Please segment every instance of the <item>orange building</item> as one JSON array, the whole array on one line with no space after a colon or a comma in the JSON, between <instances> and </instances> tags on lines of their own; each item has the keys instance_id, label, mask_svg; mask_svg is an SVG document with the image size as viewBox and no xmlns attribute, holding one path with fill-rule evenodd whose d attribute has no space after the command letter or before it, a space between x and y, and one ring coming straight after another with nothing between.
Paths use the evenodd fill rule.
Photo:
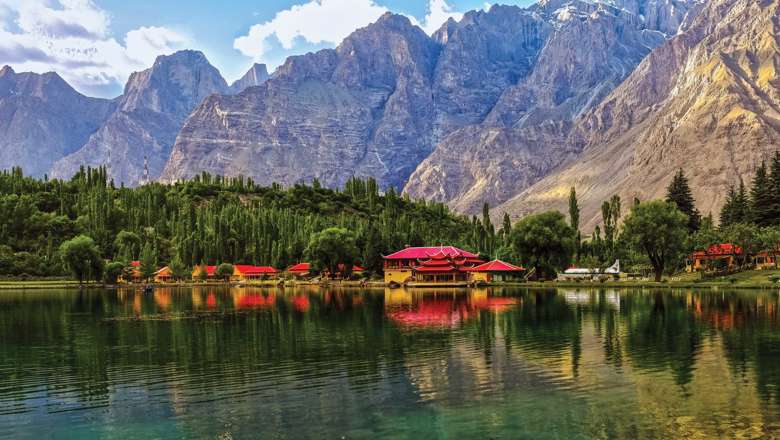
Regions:
<instances>
[{"instance_id":1,"label":"orange building","mask_svg":"<svg viewBox=\"0 0 780 440\"><path fill-rule=\"evenodd\" d=\"M231 279L235 281L249 281L254 280L277 279L279 271L271 266L238 265L234 265L234 272Z\"/></svg>"},{"instance_id":2,"label":"orange building","mask_svg":"<svg viewBox=\"0 0 780 440\"><path fill-rule=\"evenodd\" d=\"M154 277L154 283L164 283L173 281L173 274L169 266L165 266L155 272Z\"/></svg>"},{"instance_id":3,"label":"orange building","mask_svg":"<svg viewBox=\"0 0 780 440\"><path fill-rule=\"evenodd\" d=\"M204 265L202 266L196 266L193 268L192 277L193 280L197 280L201 279L201 273L205 270L207 279L212 279L215 277L216 267L218 266L212 266Z\"/></svg>"}]
</instances>

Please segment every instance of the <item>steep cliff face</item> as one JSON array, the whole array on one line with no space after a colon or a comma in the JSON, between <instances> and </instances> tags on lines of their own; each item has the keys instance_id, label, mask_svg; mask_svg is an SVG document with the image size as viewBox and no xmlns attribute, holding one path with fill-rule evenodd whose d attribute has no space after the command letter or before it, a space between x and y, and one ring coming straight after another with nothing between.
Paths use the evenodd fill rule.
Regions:
<instances>
[{"instance_id":1,"label":"steep cliff face","mask_svg":"<svg viewBox=\"0 0 780 440\"><path fill-rule=\"evenodd\" d=\"M255 63L242 77L231 84L229 88L229 93L239 93L248 87L258 86L265 82L269 77L266 65Z\"/></svg>"},{"instance_id":2,"label":"steep cliff face","mask_svg":"<svg viewBox=\"0 0 780 440\"><path fill-rule=\"evenodd\" d=\"M247 175L259 182L290 184L317 178L326 185L339 186L353 175L374 176L385 186L394 185L400 187L417 164L431 152L432 144L433 98L431 94L432 77L440 46L402 16L386 14L375 23L352 34L335 49L290 58L263 84L233 96L212 96L205 100L190 116L179 135L172 156L162 176L166 181L189 177L202 170L225 175Z\"/></svg>"},{"instance_id":3,"label":"steep cliff face","mask_svg":"<svg viewBox=\"0 0 780 440\"><path fill-rule=\"evenodd\" d=\"M494 205L505 201L536 182L565 160L579 154L582 145L568 141L576 118L596 105L626 78L649 52L664 41L666 36L661 30L678 29L684 20L685 12L697 4L684 1L659 3L631 1L611 3L549 0L538 4L523 13L545 20L552 29L532 63L529 74L503 90L495 104L478 124L467 125L444 137L433 152L414 172L404 190L415 198L430 198L447 203L460 212L477 212L484 201ZM650 22L637 12L649 13L658 18Z\"/></svg>"},{"instance_id":4,"label":"steep cliff face","mask_svg":"<svg viewBox=\"0 0 780 440\"><path fill-rule=\"evenodd\" d=\"M37 74L31 73L15 73L10 67L6 66L0 70L0 170L17 166L22 167L25 173L34 176L42 176L48 172L53 162L78 149L98 128L106 119L116 104L110 100L91 98L81 95L72 88L56 73Z\"/></svg>"},{"instance_id":5,"label":"steep cliff face","mask_svg":"<svg viewBox=\"0 0 780 440\"><path fill-rule=\"evenodd\" d=\"M780 137L780 81L776 72L780 64L780 0L716 0L707 5L687 31L662 45L643 61L630 77L598 106L580 118L569 142L584 145L584 155L561 166L559 170L523 192L499 208L518 216L529 212L553 208L564 208L569 188L576 185L582 207L585 228L590 229L599 221L598 210L602 201L617 193L625 200L663 198L665 189L677 169L682 168L690 178L694 196L701 212L718 214L728 187L740 179L749 179L757 163L778 148Z\"/></svg>"},{"instance_id":6,"label":"steep cliff face","mask_svg":"<svg viewBox=\"0 0 780 440\"><path fill-rule=\"evenodd\" d=\"M144 158L148 159L149 176L151 180L158 177L168 159L177 134L188 114L207 96L214 93L223 93L228 90L228 86L217 70L212 66L200 51L181 51L168 56L159 56L150 69L132 74L119 101L117 109L105 123L75 152L56 162L52 168L52 176L66 178L77 172L80 166L109 166L111 176L117 184L136 185L144 178Z\"/></svg>"}]
</instances>

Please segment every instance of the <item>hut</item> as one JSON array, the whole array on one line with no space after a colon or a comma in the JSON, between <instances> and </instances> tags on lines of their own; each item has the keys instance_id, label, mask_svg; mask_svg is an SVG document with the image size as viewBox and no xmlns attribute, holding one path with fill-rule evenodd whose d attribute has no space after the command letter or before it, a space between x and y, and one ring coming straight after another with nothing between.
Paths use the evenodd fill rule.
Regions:
<instances>
[{"instance_id":1,"label":"hut","mask_svg":"<svg viewBox=\"0 0 780 440\"><path fill-rule=\"evenodd\" d=\"M173 281L173 273L169 266L165 266L157 270L154 274L154 283L164 283Z\"/></svg>"}]
</instances>

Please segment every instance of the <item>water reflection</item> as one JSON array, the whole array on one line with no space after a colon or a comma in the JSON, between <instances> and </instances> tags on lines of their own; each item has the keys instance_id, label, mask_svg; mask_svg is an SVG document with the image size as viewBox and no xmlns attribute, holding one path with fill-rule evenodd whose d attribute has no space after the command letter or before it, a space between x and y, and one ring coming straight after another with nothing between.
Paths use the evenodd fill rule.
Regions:
<instances>
[{"instance_id":1,"label":"water reflection","mask_svg":"<svg viewBox=\"0 0 780 440\"><path fill-rule=\"evenodd\" d=\"M559 437L592 437L663 438L780 435L780 323L777 292L742 292L567 289L382 290L241 288L229 289L205 287L192 289L160 288L151 295L132 290L96 292L4 292L0 297L0 436L151 437L279 436L283 431L290 437L453 437L458 436L535 437L552 432Z\"/></svg>"}]
</instances>

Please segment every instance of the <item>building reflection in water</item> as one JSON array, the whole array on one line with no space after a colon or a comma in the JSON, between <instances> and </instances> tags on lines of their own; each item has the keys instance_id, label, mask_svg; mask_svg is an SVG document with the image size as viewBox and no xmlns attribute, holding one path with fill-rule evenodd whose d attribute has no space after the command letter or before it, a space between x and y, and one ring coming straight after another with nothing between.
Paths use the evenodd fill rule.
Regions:
<instances>
[{"instance_id":1,"label":"building reflection in water","mask_svg":"<svg viewBox=\"0 0 780 440\"><path fill-rule=\"evenodd\" d=\"M394 289L386 288L384 294L385 315L392 321L404 327L414 328L419 327L454 327L474 317L481 311L490 311L499 312L504 311L520 303L520 299L512 297L498 297L490 295L488 289L408 289L402 288Z\"/></svg>"}]
</instances>

